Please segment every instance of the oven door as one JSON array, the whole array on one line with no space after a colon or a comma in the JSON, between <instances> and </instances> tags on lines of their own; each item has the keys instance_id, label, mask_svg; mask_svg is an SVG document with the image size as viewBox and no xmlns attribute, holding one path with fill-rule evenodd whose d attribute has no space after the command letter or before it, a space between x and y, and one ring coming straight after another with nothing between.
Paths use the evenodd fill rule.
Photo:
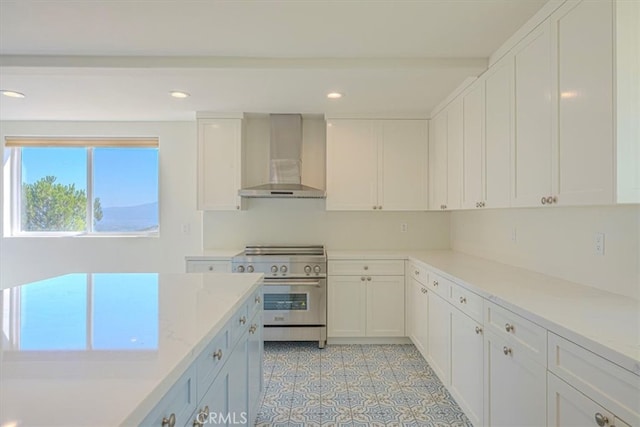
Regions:
<instances>
[{"instance_id":1,"label":"oven door","mask_svg":"<svg viewBox=\"0 0 640 427\"><path fill-rule=\"evenodd\" d=\"M326 278L320 278L310 279L306 278L302 279L265 278L263 292L263 313L265 326L289 326L293 325L316 326L326 326Z\"/></svg>"}]
</instances>

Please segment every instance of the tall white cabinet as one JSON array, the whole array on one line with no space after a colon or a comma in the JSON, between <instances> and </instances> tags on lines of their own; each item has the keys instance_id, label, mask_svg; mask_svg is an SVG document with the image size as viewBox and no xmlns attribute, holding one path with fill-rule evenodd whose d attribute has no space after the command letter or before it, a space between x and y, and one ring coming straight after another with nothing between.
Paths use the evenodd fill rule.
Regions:
<instances>
[{"instance_id":1,"label":"tall white cabinet","mask_svg":"<svg viewBox=\"0 0 640 427\"><path fill-rule=\"evenodd\" d=\"M327 118L327 193L326 206L327 210L427 210L427 200L428 125L426 120L383 120Z\"/></svg>"},{"instance_id":2,"label":"tall white cabinet","mask_svg":"<svg viewBox=\"0 0 640 427\"><path fill-rule=\"evenodd\" d=\"M239 210L243 208L242 199L238 196L238 192L243 186L243 115L221 115L199 114L197 119L198 135L197 190L197 206L199 210Z\"/></svg>"}]
</instances>

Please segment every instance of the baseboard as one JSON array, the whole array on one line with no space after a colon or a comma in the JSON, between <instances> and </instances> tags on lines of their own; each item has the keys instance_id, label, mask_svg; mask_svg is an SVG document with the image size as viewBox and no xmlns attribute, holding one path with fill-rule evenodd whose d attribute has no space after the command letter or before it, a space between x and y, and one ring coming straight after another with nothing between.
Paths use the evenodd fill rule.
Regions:
<instances>
[{"instance_id":1,"label":"baseboard","mask_svg":"<svg viewBox=\"0 0 640 427\"><path fill-rule=\"evenodd\" d=\"M411 344L410 338L406 337L328 337L327 343L331 345L361 344Z\"/></svg>"}]
</instances>

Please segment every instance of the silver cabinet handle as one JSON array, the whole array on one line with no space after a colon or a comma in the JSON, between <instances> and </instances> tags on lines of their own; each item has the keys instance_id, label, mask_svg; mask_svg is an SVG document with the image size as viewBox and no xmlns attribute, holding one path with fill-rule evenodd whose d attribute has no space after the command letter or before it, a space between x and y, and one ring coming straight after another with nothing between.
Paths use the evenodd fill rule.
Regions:
<instances>
[{"instance_id":1,"label":"silver cabinet handle","mask_svg":"<svg viewBox=\"0 0 640 427\"><path fill-rule=\"evenodd\" d=\"M255 298L255 302L256 304L260 304L261 302L261 298L260 296L256 296Z\"/></svg>"},{"instance_id":2,"label":"silver cabinet handle","mask_svg":"<svg viewBox=\"0 0 640 427\"><path fill-rule=\"evenodd\" d=\"M548 204L552 204L557 203L557 197L555 196L548 196L546 199L546 203Z\"/></svg>"},{"instance_id":3,"label":"silver cabinet handle","mask_svg":"<svg viewBox=\"0 0 640 427\"><path fill-rule=\"evenodd\" d=\"M239 319L239 323L244 325L245 324L247 319L245 318L247 317L243 316Z\"/></svg>"},{"instance_id":4,"label":"silver cabinet handle","mask_svg":"<svg viewBox=\"0 0 640 427\"><path fill-rule=\"evenodd\" d=\"M209 266L208 269L209 271L213 271L214 267L213 266Z\"/></svg>"},{"instance_id":5,"label":"silver cabinet handle","mask_svg":"<svg viewBox=\"0 0 640 427\"><path fill-rule=\"evenodd\" d=\"M512 349L505 346L503 348L503 353L506 355L511 355L512 353Z\"/></svg>"},{"instance_id":6,"label":"silver cabinet handle","mask_svg":"<svg viewBox=\"0 0 640 427\"><path fill-rule=\"evenodd\" d=\"M164 417L162 420L162 427L175 427L176 421L176 417L174 413L171 413L169 417L168 418Z\"/></svg>"},{"instance_id":7,"label":"silver cabinet handle","mask_svg":"<svg viewBox=\"0 0 640 427\"><path fill-rule=\"evenodd\" d=\"M380 205L378 207L379 210L382 210L383 207Z\"/></svg>"},{"instance_id":8,"label":"silver cabinet handle","mask_svg":"<svg viewBox=\"0 0 640 427\"><path fill-rule=\"evenodd\" d=\"M415 270L414 273L415 275L419 275L419 271L417 270Z\"/></svg>"},{"instance_id":9,"label":"silver cabinet handle","mask_svg":"<svg viewBox=\"0 0 640 427\"><path fill-rule=\"evenodd\" d=\"M505 330L508 332L514 332L515 328L514 325L507 323L505 325Z\"/></svg>"},{"instance_id":10,"label":"silver cabinet handle","mask_svg":"<svg viewBox=\"0 0 640 427\"><path fill-rule=\"evenodd\" d=\"M421 287L421 291L424 295L425 294L428 292L427 289Z\"/></svg>"},{"instance_id":11,"label":"silver cabinet handle","mask_svg":"<svg viewBox=\"0 0 640 427\"><path fill-rule=\"evenodd\" d=\"M466 298L461 296L459 300L461 304L463 304L467 302Z\"/></svg>"},{"instance_id":12,"label":"silver cabinet handle","mask_svg":"<svg viewBox=\"0 0 640 427\"><path fill-rule=\"evenodd\" d=\"M240 206L238 204L236 207L237 210L240 210Z\"/></svg>"},{"instance_id":13,"label":"silver cabinet handle","mask_svg":"<svg viewBox=\"0 0 640 427\"><path fill-rule=\"evenodd\" d=\"M362 276L361 279L361 281L365 281L366 280L364 276Z\"/></svg>"},{"instance_id":14,"label":"silver cabinet handle","mask_svg":"<svg viewBox=\"0 0 640 427\"><path fill-rule=\"evenodd\" d=\"M542 197L541 200L541 202L544 206L546 203L546 197Z\"/></svg>"},{"instance_id":15,"label":"silver cabinet handle","mask_svg":"<svg viewBox=\"0 0 640 427\"><path fill-rule=\"evenodd\" d=\"M483 330L482 329L481 327L477 326L475 328L475 333L477 334L481 334Z\"/></svg>"},{"instance_id":16,"label":"silver cabinet handle","mask_svg":"<svg viewBox=\"0 0 640 427\"><path fill-rule=\"evenodd\" d=\"M600 414L599 412L595 414L595 420L598 426L602 427L608 424L609 422L608 418L601 413Z\"/></svg>"},{"instance_id":17,"label":"silver cabinet handle","mask_svg":"<svg viewBox=\"0 0 640 427\"><path fill-rule=\"evenodd\" d=\"M438 281L433 280L435 281L433 281L433 286L437 287L439 285Z\"/></svg>"},{"instance_id":18,"label":"silver cabinet handle","mask_svg":"<svg viewBox=\"0 0 640 427\"><path fill-rule=\"evenodd\" d=\"M364 267L364 270L368 270L369 268L366 264Z\"/></svg>"},{"instance_id":19,"label":"silver cabinet handle","mask_svg":"<svg viewBox=\"0 0 640 427\"><path fill-rule=\"evenodd\" d=\"M370 276L368 276L366 280L369 281L371 281L372 280Z\"/></svg>"},{"instance_id":20,"label":"silver cabinet handle","mask_svg":"<svg viewBox=\"0 0 640 427\"><path fill-rule=\"evenodd\" d=\"M373 209L376 210L377 208L377 206L373 206Z\"/></svg>"},{"instance_id":21,"label":"silver cabinet handle","mask_svg":"<svg viewBox=\"0 0 640 427\"><path fill-rule=\"evenodd\" d=\"M254 334L257 330L257 324L254 324L250 326L249 331L250 334Z\"/></svg>"},{"instance_id":22,"label":"silver cabinet handle","mask_svg":"<svg viewBox=\"0 0 640 427\"><path fill-rule=\"evenodd\" d=\"M221 360L223 354L221 349L218 349L217 351L212 354L212 356L214 359Z\"/></svg>"}]
</instances>

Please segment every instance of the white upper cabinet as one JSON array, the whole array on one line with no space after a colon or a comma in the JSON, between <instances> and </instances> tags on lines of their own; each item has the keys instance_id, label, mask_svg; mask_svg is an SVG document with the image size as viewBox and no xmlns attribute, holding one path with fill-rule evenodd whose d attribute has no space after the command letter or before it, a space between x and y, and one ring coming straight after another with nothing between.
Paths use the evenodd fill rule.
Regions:
<instances>
[{"instance_id":1,"label":"white upper cabinet","mask_svg":"<svg viewBox=\"0 0 640 427\"><path fill-rule=\"evenodd\" d=\"M513 138L513 96L514 68L513 57L509 56L496 64L484 76L485 95L484 146L484 179L485 201L486 207L496 208L510 206L511 177L510 173L511 155L511 142Z\"/></svg>"},{"instance_id":2,"label":"white upper cabinet","mask_svg":"<svg viewBox=\"0 0 640 427\"><path fill-rule=\"evenodd\" d=\"M326 210L427 210L427 176L428 126L426 120L390 120L330 119L327 123L327 195Z\"/></svg>"},{"instance_id":3,"label":"white upper cabinet","mask_svg":"<svg viewBox=\"0 0 640 427\"><path fill-rule=\"evenodd\" d=\"M521 41L515 48L514 55L515 77L515 135L511 149L513 174L511 206L535 206L540 205L542 197L550 197L553 191L552 178L552 152L553 146L552 123L552 45L549 25L545 22Z\"/></svg>"},{"instance_id":4,"label":"white upper cabinet","mask_svg":"<svg viewBox=\"0 0 640 427\"><path fill-rule=\"evenodd\" d=\"M243 137L242 132L243 124L241 118L199 118L197 122L198 130L198 147L197 180L198 192L197 205L199 210L240 210L242 206L242 199L237 195L243 184L242 176Z\"/></svg>"},{"instance_id":5,"label":"white upper cabinet","mask_svg":"<svg viewBox=\"0 0 640 427\"><path fill-rule=\"evenodd\" d=\"M447 172L448 147L447 140L448 128L447 111L443 110L436 115L431 121L431 136L429 140L429 209L434 210L447 209L448 196L447 181L448 181Z\"/></svg>"},{"instance_id":6,"label":"white upper cabinet","mask_svg":"<svg viewBox=\"0 0 640 427\"><path fill-rule=\"evenodd\" d=\"M483 142L484 114L484 89L482 80L477 80L462 97L463 109L463 180L462 203L462 208L475 208L482 207L484 202L484 152Z\"/></svg>"},{"instance_id":7,"label":"white upper cabinet","mask_svg":"<svg viewBox=\"0 0 640 427\"><path fill-rule=\"evenodd\" d=\"M458 99L454 101L448 106L446 111L447 123L447 138L446 142L447 148L447 161L446 166L447 172L446 189L447 187L446 209L458 209L461 207L463 191L463 140L464 136L463 121L463 100Z\"/></svg>"}]
</instances>

